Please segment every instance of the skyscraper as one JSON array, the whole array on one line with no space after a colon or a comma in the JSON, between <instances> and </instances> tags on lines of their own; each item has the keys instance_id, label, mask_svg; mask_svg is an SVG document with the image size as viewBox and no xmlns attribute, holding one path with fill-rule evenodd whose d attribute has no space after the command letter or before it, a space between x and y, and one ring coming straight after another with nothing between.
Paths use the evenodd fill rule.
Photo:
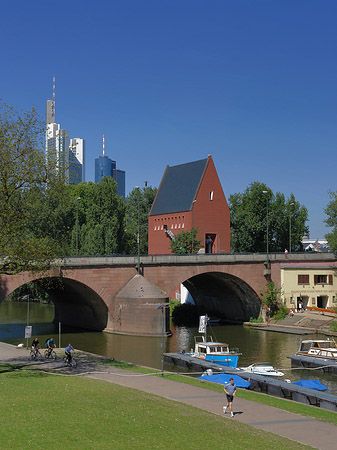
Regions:
<instances>
[{"instance_id":1,"label":"skyscraper","mask_svg":"<svg viewBox=\"0 0 337 450\"><path fill-rule=\"evenodd\" d=\"M84 139L78 138L70 139L69 154L69 184L77 184L85 180L85 166L84 162L85 156L85 143Z\"/></svg>"},{"instance_id":2,"label":"skyscraper","mask_svg":"<svg viewBox=\"0 0 337 450\"><path fill-rule=\"evenodd\" d=\"M55 123L47 124L46 135L46 156L47 160L58 172L62 172L68 180L69 174L69 134L67 130L61 129L60 124Z\"/></svg>"},{"instance_id":3,"label":"skyscraper","mask_svg":"<svg viewBox=\"0 0 337 450\"><path fill-rule=\"evenodd\" d=\"M105 155L105 138L103 133L103 155L95 159L95 183L99 183L104 176L108 176L113 177L117 184L117 194L125 198L125 171L116 168L116 161L112 160L112 159Z\"/></svg>"},{"instance_id":4,"label":"skyscraper","mask_svg":"<svg viewBox=\"0 0 337 450\"><path fill-rule=\"evenodd\" d=\"M104 155L95 159L95 183L99 183L102 179L104 176L108 176L113 177L113 172L116 168L116 161L111 160L108 156Z\"/></svg>"},{"instance_id":5,"label":"skyscraper","mask_svg":"<svg viewBox=\"0 0 337 450\"><path fill-rule=\"evenodd\" d=\"M113 176L117 183L117 192L121 197L125 198L125 171L119 169L115 169L113 173Z\"/></svg>"},{"instance_id":6,"label":"skyscraper","mask_svg":"<svg viewBox=\"0 0 337 450\"><path fill-rule=\"evenodd\" d=\"M79 138L75 138L69 141L69 133L67 130L61 129L61 125L55 122L55 77L53 77L53 99L46 102L46 141L45 145L47 162L49 162L55 168L57 172L63 175L70 184L77 184L84 181L84 172L85 168L84 164L85 148L85 141Z\"/></svg>"}]
</instances>

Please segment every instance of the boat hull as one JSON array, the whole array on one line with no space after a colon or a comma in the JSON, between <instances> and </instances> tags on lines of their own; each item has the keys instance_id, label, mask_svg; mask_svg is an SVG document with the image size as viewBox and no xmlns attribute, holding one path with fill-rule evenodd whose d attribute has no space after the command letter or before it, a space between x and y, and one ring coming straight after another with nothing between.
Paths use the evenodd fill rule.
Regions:
<instances>
[{"instance_id":1,"label":"boat hull","mask_svg":"<svg viewBox=\"0 0 337 450\"><path fill-rule=\"evenodd\" d=\"M215 363L224 366L228 367L237 368L238 363L239 355L231 354L227 355L207 355L205 360L209 362Z\"/></svg>"}]
</instances>

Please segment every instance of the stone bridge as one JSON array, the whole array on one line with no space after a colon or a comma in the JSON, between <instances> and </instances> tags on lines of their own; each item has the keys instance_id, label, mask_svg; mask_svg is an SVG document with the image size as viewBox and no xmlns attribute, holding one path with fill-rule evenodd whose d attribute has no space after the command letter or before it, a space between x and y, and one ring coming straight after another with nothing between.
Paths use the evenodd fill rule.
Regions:
<instances>
[{"instance_id":1,"label":"stone bridge","mask_svg":"<svg viewBox=\"0 0 337 450\"><path fill-rule=\"evenodd\" d=\"M206 254L203 255L150 255L141 257L141 274L151 283L157 287L171 298L175 298L180 284L184 284L193 296L197 305L211 316L239 322L247 321L251 317L257 317L260 312L259 294L264 290L268 276L280 286L280 266L284 261L284 254L269 254L270 269L266 269L266 254L228 254L224 255ZM41 283L48 292L55 305L55 320L64 324L96 330L116 331L116 313L115 296L137 273L137 257L73 257L56 262L50 272L41 276L28 273L22 273L15 275L1 275L0 294L0 301L4 300L14 290L30 281ZM302 262L335 260L334 254L302 254L294 253L288 255L288 260ZM160 311L156 311L157 317L160 321Z\"/></svg>"}]
</instances>

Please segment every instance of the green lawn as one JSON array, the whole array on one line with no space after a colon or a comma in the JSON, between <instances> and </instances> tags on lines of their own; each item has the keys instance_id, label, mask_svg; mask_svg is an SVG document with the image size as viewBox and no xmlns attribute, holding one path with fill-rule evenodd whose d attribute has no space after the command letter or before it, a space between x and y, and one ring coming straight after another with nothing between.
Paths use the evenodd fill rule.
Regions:
<instances>
[{"instance_id":1,"label":"green lawn","mask_svg":"<svg viewBox=\"0 0 337 450\"><path fill-rule=\"evenodd\" d=\"M2 365L0 369L0 390L1 410L0 449L28 449L41 450L66 449L97 450L112 449L116 450L151 449L253 449L293 449L310 448L250 427L230 419L208 413L199 409L113 384L85 378L48 375L31 371L26 372L14 371L8 366Z\"/></svg>"}]
</instances>

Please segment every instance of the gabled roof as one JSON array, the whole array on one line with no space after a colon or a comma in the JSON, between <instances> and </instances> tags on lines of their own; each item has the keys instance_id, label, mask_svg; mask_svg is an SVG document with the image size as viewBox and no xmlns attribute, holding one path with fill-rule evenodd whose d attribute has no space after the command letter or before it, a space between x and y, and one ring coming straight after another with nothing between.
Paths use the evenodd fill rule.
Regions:
<instances>
[{"instance_id":1,"label":"gabled roof","mask_svg":"<svg viewBox=\"0 0 337 450\"><path fill-rule=\"evenodd\" d=\"M175 213L192 210L192 203L195 198L208 162L208 158L201 160L174 166L167 166L149 215L154 215Z\"/></svg>"}]
</instances>

